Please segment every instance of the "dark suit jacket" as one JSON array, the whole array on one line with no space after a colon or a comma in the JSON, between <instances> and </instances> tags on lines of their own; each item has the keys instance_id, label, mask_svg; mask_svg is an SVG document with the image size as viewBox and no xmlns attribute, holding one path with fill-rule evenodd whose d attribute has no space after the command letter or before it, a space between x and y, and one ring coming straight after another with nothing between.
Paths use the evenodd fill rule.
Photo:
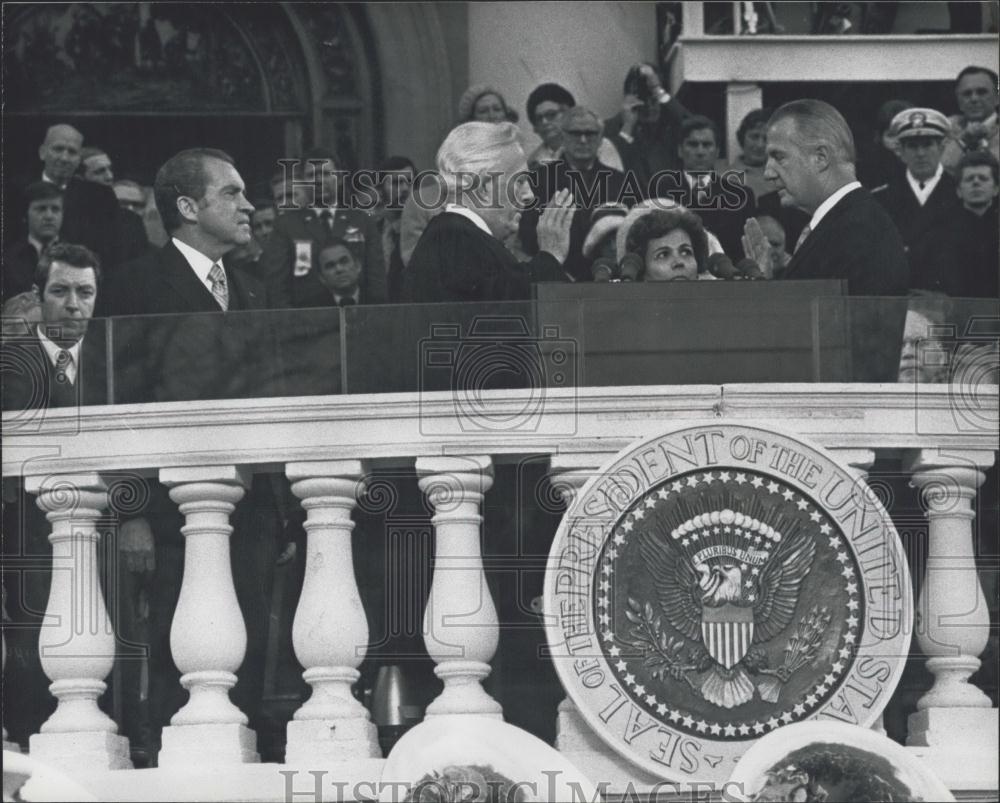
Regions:
<instances>
[{"instance_id":1,"label":"dark suit jacket","mask_svg":"<svg viewBox=\"0 0 1000 803\"><path fill-rule=\"evenodd\" d=\"M445 212L433 218L423 233L404 273L403 302L469 302L501 301L529 299L532 281L564 281L565 277L558 261L549 252L541 252L527 262L519 263L500 241L480 229L470 220L460 214Z\"/></svg>"},{"instance_id":2,"label":"dark suit jacket","mask_svg":"<svg viewBox=\"0 0 1000 803\"><path fill-rule=\"evenodd\" d=\"M4 364L2 391L4 410L42 410L51 408L72 407L107 403L107 363L103 328L93 323L81 346L75 381L71 383L64 377L60 377L44 349L34 326L22 336L6 338L3 348ZM15 423L11 427L15 432L19 425Z\"/></svg>"},{"instance_id":3,"label":"dark suit jacket","mask_svg":"<svg viewBox=\"0 0 1000 803\"><path fill-rule=\"evenodd\" d=\"M39 255L35 247L25 238L21 238L10 244L4 251L3 258L2 272L0 278L2 285L2 302L14 296L31 289L34 282L34 274L38 263Z\"/></svg>"},{"instance_id":4,"label":"dark suit jacket","mask_svg":"<svg viewBox=\"0 0 1000 803\"><path fill-rule=\"evenodd\" d=\"M318 258L323 246L337 238L345 240L362 267L361 284L368 303L377 304L386 303L386 274L381 241L375 218L360 210L337 208L332 229L311 209L290 210L279 215L272 233L258 262L259 278L264 282L276 308L326 306L329 293L318 279ZM308 255L308 266L296 259L300 250Z\"/></svg>"},{"instance_id":5,"label":"dark suit jacket","mask_svg":"<svg viewBox=\"0 0 1000 803\"><path fill-rule=\"evenodd\" d=\"M121 209L112 189L108 186L73 177L65 189L63 222L60 232L60 241L84 245L97 253L101 260L105 277L113 276L119 267L128 257L128 241L122 234Z\"/></svg>"},{"instance_id":6,"label":"dark suit jacket","mask_svg":"<svg viewBox=\"0 0 1000 803\"><path fill-rule=\"evenodd\" d=\"M175 313L220 312L220 307L211 293L197 277L184 257L171 241L163 247L152 251L127 264L109 284L109 299L105 314L117 316L132 315L151 315ZM269 308L268 297L263 285L252 275L226 264L224 260L229 291L229 311Z\"/></svg>"},{"instance_id":7,"label":"dark suit jacket","mask_svg":"<svg viewBox=\"0 0 1000 803\"><path fill-rule=\"evenodd\" d=\"M789 263L782 278L789 279L847 279L849 295L893 296L906 294L909 286L909 272L901 236L887 213L866 189L860 188L849 192L825 215L815 230L811 232Z\"/></svg>"},{"instance_id":8,"label":"dark suit jacket","mask_svg":"<svg viewBox=\"0 0 1000 803\"><path fill-rule=\"evenodd\" d=\"M945 172L923 206L919 204L904 174L893 181L872 191L872 196L885 208L902 237L910 268L910 287L915 289L944 292L949 290L949 270L931 257L937 240L942 236L942 225L947 219L956 215L960 205L956 193L956 186L953 179Z\"/></svg>"}]
</instances>

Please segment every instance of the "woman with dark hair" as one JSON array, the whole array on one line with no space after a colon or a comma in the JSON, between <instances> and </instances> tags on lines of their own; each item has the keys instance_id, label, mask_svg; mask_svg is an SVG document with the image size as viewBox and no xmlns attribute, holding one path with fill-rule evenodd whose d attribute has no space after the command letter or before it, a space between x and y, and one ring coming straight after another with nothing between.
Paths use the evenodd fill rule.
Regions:
<instances>
[{"instance_id":1,"label":"woman with dark hair","mask_svg":"<svg viewBox=\"0 0 1000 803\"><path fill-rule=\"evenodd\" d=\"M668 281L713 278L707 271L708 251L708 239L700 219L696 214L679 208L667 210L653 210L641 217L632 224L625 238L626 250L629 254L636 254L642 261L644 267L636 279L644 281Z\"/></svg>"}]
</instances>

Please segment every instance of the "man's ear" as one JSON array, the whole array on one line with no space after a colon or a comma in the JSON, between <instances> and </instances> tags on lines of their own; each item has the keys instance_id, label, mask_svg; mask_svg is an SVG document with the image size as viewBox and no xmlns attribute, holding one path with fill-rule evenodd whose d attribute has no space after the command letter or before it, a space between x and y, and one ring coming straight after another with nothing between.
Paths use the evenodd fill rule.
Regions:
<instances>
[{"instance_id":1,"label":"man's ear","mask_svg":"<svg viewBox=\"0 0 1000 803\"><path fill-rule=\"evenodd\" d=\"M814 148L812 158L817 167L820 172L824 171L830 168L833 162L833 156L832 149L827 143L819 143Z\"/></svg>"},{"instance_id":2,"label":"man's ear","mask_svg":"<svg viewBox=\"0 0 1000 803\"><path fill-rule=\"evenodd\" d=\"M182 220L189 222L196 222L198 210L198 202L191 197L182 195L177 198L176 203L177 209L181 216Z\"/></svg>"},{"instance_id":3,"label":"man's ear","mask_svg":"<svg viewBox=\"0 0 1000 803\"><path fill-rule=\"evenodd\" d=\"M40 304L42 300L43 292L36 284L32 284L32 290Z\"/></svg>"}]
</instances>

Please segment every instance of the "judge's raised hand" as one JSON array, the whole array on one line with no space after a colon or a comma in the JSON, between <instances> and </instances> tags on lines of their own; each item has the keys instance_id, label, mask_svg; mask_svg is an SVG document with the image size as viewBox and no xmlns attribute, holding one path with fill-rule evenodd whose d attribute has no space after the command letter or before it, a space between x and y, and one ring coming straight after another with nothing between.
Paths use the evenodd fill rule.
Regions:
<instances>
[{"instance_id":1,"label":"judge's raised hand","mask_svg":"<svg viewBox=\"0 0 1000 803\"><path fill-rule=\"evenodd\" d=\"M542 212L538 222L537 231L539 250L552 254L561 264L565 262L568 254L570 234L570 229L575 209L572 196L569 190L563 189L556 193Z\"/></svg>"},{"instance_id":2,"label":"judge's raised hand","mask_svg":"<svg viewBox=\"0 0 1000 803\"><path fill-rule=\"evenodd\" d=\"M754 261L759 267L764 268L770 265L771 260L770 245L759 223L756 218L751 217L746 221L741 241L743 250L746 257Z\"/></svg>"}]
</instances>

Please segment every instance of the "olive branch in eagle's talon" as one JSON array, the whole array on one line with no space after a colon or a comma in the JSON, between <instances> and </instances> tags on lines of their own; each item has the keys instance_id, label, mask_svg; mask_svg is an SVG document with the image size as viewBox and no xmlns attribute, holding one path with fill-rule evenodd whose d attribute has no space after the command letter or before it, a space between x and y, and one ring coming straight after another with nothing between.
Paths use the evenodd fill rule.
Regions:
<instances>
[{"instance_id":1,"label":"olive branch in eagle's talon","mask_svg":"<svg viewBox=\"0 0 1000 803\"><path fill-rule=\"evenodd\" d=\"M623 643L641 652L644 665L650 668L650 674L655 678L662 681L668 676L679 681L685 681L692 689L697 690L697 686L686 673L699 670L699 662L691 663L693 657L686 654L685 640L667 636L663 630L661 617L656 615L650 602L642 604L630 596L625 616L633 626L629 632L632 640L618 638Z\"/></svg>"}]
</instances>

